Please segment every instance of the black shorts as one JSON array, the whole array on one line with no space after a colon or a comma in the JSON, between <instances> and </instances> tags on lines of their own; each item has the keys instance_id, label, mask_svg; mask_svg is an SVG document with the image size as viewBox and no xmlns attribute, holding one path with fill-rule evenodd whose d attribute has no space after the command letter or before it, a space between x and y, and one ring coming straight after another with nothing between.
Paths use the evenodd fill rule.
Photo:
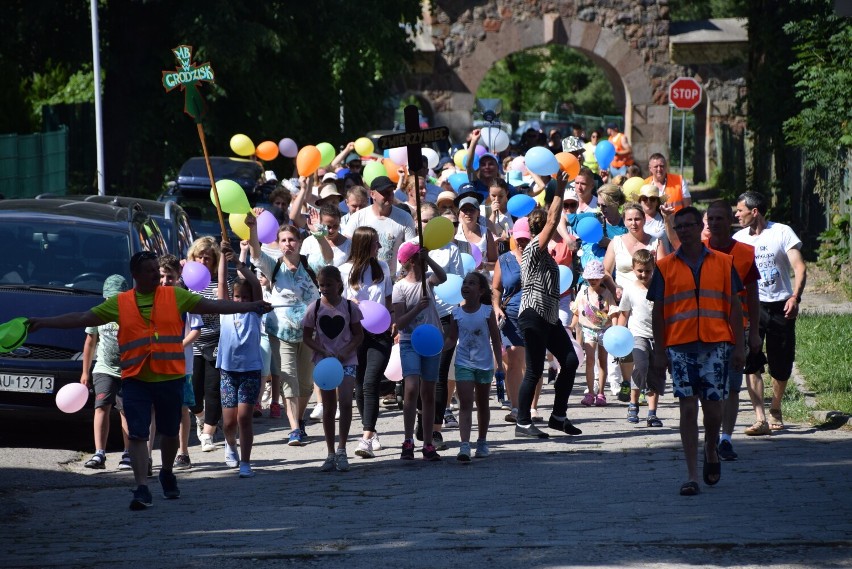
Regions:
<instances>
[{"instance_id":1,"label":"black shorts","mask_svg":"<svg viewBox=\"0 0 852 569\"><path fill-rule=\"evenodd\" d=\"M95 408L103 407L108 405L113 406L120 411L122 410L121 388L122 384L122 378L102 373L92 373L92 381L95 392Z\"/></svg>"},{"instance_id":2,"label":"black shorts","mask_svg":"<svg viewBox=\"0 0 852 569\"><path fill-rule=\"evenodd\" d=\"M769 372L772 378L781 381L788 381L791 375L793 363L795 359L795 329L796 319L789 319L785 317L784 312L786 301L760 302L760 309L759 332L761 339L765 339L765 347Z\"/></svg>"}]
</instances>

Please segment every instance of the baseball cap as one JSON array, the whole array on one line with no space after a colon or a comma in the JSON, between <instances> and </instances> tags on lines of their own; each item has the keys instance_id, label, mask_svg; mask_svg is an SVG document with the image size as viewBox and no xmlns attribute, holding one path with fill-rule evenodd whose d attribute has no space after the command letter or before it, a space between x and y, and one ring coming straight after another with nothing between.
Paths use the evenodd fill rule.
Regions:
<instances>
[{"instance_id":1,"label":"baseball cap","mask_svg":"<svg viewBox=\"0 0 852 569\"><path fill-rule=\"evenodd\" d=\"M436 204L440 207L444 204L448 205L452 205L456 197L455 192L447 190L439 193L436 200ZM450 204L446 204L449 200Z\"/></svg>"},{"instance_id":2,"label":"baseball cap","mask_svg":"<svg viewBox=\"0 0 852 569\"><path fill-rule=\"evenodd\" d=\"M658 187L653 184L646 184L641 187L640 192L640 196L651 198L653 197L658 198L660 197L660 193Z\"/></svg>"},{"instance_id":3,"label":"baseball cap","mask_svg":"<svg viewBox=\"0 0 852 569\"><path fill-rule=\"evenodd\" d=\"M337 189L337 185L333 183L329 183L322 186L319 193L319 199L322 200L332 196L336 196L342 199L342 196Z\"/></svg>"},{"instance_id":4,"label":"baseball cap","mask_svg":"<svg viewBox=\"0 0 852 569\"><path fill-rule=\"evenodd\" d=\"M330 172L325 174L322 178L322 182L335 181L339 178L338 177L336 173Z\"/></svg>"},{"instance_id":5,"label":"baseball cap","mask_svg":"<svg viewBox=\"0 0 852 569\"><path fill-rule=\"evenodd\" d=\"M618 129L618 125L614 122L610 122L606 124L606 128L609 129Z\"/></svg>"},{"instance_id":6,"label":"baseball cap","mask_svg":"<svg viewBox=\"0 0 852 569\"><path fill-rule=\"evenodd\" d=\"M397 254L397 258L399 262L404 264L408 262L420 251L420 247L418 243L414 242L404 242L400 247Z\"/></svg>"},{"instance_id":7,"label":"baseball cap","mask_svg":"<svg viewBox=\"0 0 852 569\"><path fill-rule=\"evenodd\" d=\"M386 176L377 176L370 184L370 191L376 191L381 192L389 188L394 188L397 186Z\"/></svg>"},{"instance_id":8,"label":"baseball cap","mask_svg":"<svg viewBox=\"0 0 852 569\"><path fill-rule=\"evenodd\" d=\"M567 189L564 194L564 201L573 201L579 203L579 200L575 190L571 189Z\"/></svg>"},{"instance_id":9,"label":"baseball cap","mask_svg":"<svg viewBox=\"0 0 852 569\"><path fill-rule=\"evenodd\" d=\"M519 238L523 238L530 239L531 235L527 216L516 220L514 223L512 230L512 234L516 240Z\"/></svg>"},{"instance_id":10,"label":"baseball cap","mask_svg":"<svg viewBox=\"0 0 852 569\"><path fill-rule=\"evenodd\" d=\"M563 152L572 153L583 151L585 150L581 141L577 136L568 136L562 140L562 148Z\"/></svg>"}]
</instances>

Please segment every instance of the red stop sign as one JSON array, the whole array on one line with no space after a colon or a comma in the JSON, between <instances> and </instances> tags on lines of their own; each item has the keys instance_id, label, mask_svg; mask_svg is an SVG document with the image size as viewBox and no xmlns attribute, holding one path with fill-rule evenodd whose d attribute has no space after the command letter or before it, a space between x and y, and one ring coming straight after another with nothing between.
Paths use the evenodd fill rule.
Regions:
<instances>
[{"instance_id":1,"label":"red stop sign","mask_svg":"<svg viewBox=\"0 0 852 569\"><path fill-rule=\"evenodd\" d=\"M694 109L700 103L702 95L702 87L695 79L687 77L680 77L673 82L669 88L669 101L676 109L686 111Z\"/></svg>"}]
</instances>

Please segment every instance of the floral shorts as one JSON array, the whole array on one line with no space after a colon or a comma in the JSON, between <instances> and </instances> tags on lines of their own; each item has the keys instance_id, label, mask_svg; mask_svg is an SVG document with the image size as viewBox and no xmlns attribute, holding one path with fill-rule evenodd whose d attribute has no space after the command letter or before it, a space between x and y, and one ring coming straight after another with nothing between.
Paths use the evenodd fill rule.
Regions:
<instances>
[{"instance_id":1,"label":"floral shorts","mask_svg":"<svg viewBox=\"0 0 852 569\"><path fill-rule=\"evenodd\" d=\"M238 404L247 404L254 405L257 401L260 390L261 370L254 370L245 372L227 371L222 368L220 387L222 408L236 408Z\"/></svg>"},{"instance_id":2,"label":"floral shorts","mask_svg":"<svg viewBox=\"0 0 852 569\"><path fill-rule=\"evenodd\" d=\"M681 351L676 349L668 348L667 353L669 359L675 397L690 397L697 396L701 399L712 401L718 401L727 399L729 391L728 374L728 368L732 345L720 342L713 344L707 344L707 350Z\"/></svg>"}]
</instances>

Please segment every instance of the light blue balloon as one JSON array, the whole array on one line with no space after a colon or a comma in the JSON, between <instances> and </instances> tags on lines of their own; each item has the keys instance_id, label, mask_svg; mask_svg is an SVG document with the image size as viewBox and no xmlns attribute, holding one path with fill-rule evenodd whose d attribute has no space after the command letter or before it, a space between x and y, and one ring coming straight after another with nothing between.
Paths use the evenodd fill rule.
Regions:
<instances>
[{"instance_id":1,"label":"light blue balloon","mask_svg":"<svg viewBox=\"0 0 852 569\"><path fill-rule=\"evenodd\" d=\"M633 349L634 341L632 333L625 326L612 326L604 332L603 339L603 344L608 353L616 357L624 357L632 353Z\"/></svg>"},{"instance_id":2,"label":"light blue balloon","mask_svg":"<svg viewBox=\"0 0 852 569\"><path fill-rule=\"evenodd\" d=\"M331 390L335 389L342 383L344 370L342 365L338 359L333 357L328 357L318 362L314 367L313 376L314 381L318 387L323 390Z\"/></svg>"},{"instance_id":3,"label":"light blue balloon","mask_svg":"<svg viewBox=\"0 0 852 569\"><path fill-rule=\"evenodd\" d=\"M603 229L600 222L597 218L592 216L593 217L585 217L579 220L576 227L576 233L584 243L597 243L603 238Z\"/></svg>"},{"instance_id":4,"label":"light blue balloon","mask_svg":"<svg viewBox=\"0 0 852 569\"><path fill-rule=\"evenodd\" d=\"M517 194L509 199L507 203L507 209L510 214L516 217L525 217L535 208L536 204L535 200L531 197L525 194Z\"/></svg>"},{"instance_id":5,"label":"light blue balloon","mask_svg":"<svg viewBox=\"0 0 852 569\"><path fill-rule=\"evenodd\" d=\"M453 188L457 193L460 186L468 182L469 181L468 174L461 172L456 173L452 174L447 178Z\"/></svg>"},{"instance_id":6,"label":"light blue balloon","mask_svg":"<svg viewBox=\"0 0 852 569\"><path fill-rule=\"evenodd\" d=\"M422 324L413 331L411 338L411 343L414 350L420 355L424 357L430 357L435 356L441 353L443 349L444 339L440 330L435 326L428 324Z\"/></svg>"},{"instance_id":7,"label":"light blue balloon","mask_svg":"<svg viewBox=\"0 0 852 569\"><path fill-rule=\"evenodd\" d=\"M556 174L561 169L558 161L554 155L548 148L541 146L536 146L527 151L525 158L526 168L531 172L540 176L547 176Z\"/></svg>"},{"instance_id":8,"label":"light blue balloon","mask_svg":"<svg viewBox=\"0 0 852 569\"><path fill-rule=\"evenodd\" d=\"M460 304L462 300L461 290L463 279L459 274L447 273L447 280L443 283L435 287L434 291L437 296L444 302L451 305Z\"/></svg>"},{"instance_id":9,"label":"light blue balloon","mask_svg":"<svg viewBox=\"0 0 852 569\"><path fill-rule=\"evenodd\" d=\"M390 149L385 149L383 152L383 158L390 158Z\"/></svg>"},{"instance_id":10,"label":"light blue balloon","mask_svg":"<svg viewBox=\"0 0 852 569\"><path fill-rule=\"evenodd\" d=\"M564 294L570 287L573 282L574 277L573 273L570 268L564 265L559 265L560 287L560 294Z\"/></svg>"},{"instance_id":11,"label":"light blue balloon","mask_svg":"<svg viewBox=\"0 0 852 569\"><path fill-rule=\"evenodd\" d=\"M467 253L461 253L460 256L462 261L464 273L466 275L476 269L476 262L473 256Z\"/></svg>"},{"instance_id":12,"label":"light blue balloon","mask_svg":"<svg viewBox=\"0 0 852 569\"><path fill-rule=\"evenodd\" d=\"M602 169L608 169L616 154L616 150L613 144L607 140L605 140L600 142L596 145L594 153L598 163Z\"/></svg>"}]
</instances>

